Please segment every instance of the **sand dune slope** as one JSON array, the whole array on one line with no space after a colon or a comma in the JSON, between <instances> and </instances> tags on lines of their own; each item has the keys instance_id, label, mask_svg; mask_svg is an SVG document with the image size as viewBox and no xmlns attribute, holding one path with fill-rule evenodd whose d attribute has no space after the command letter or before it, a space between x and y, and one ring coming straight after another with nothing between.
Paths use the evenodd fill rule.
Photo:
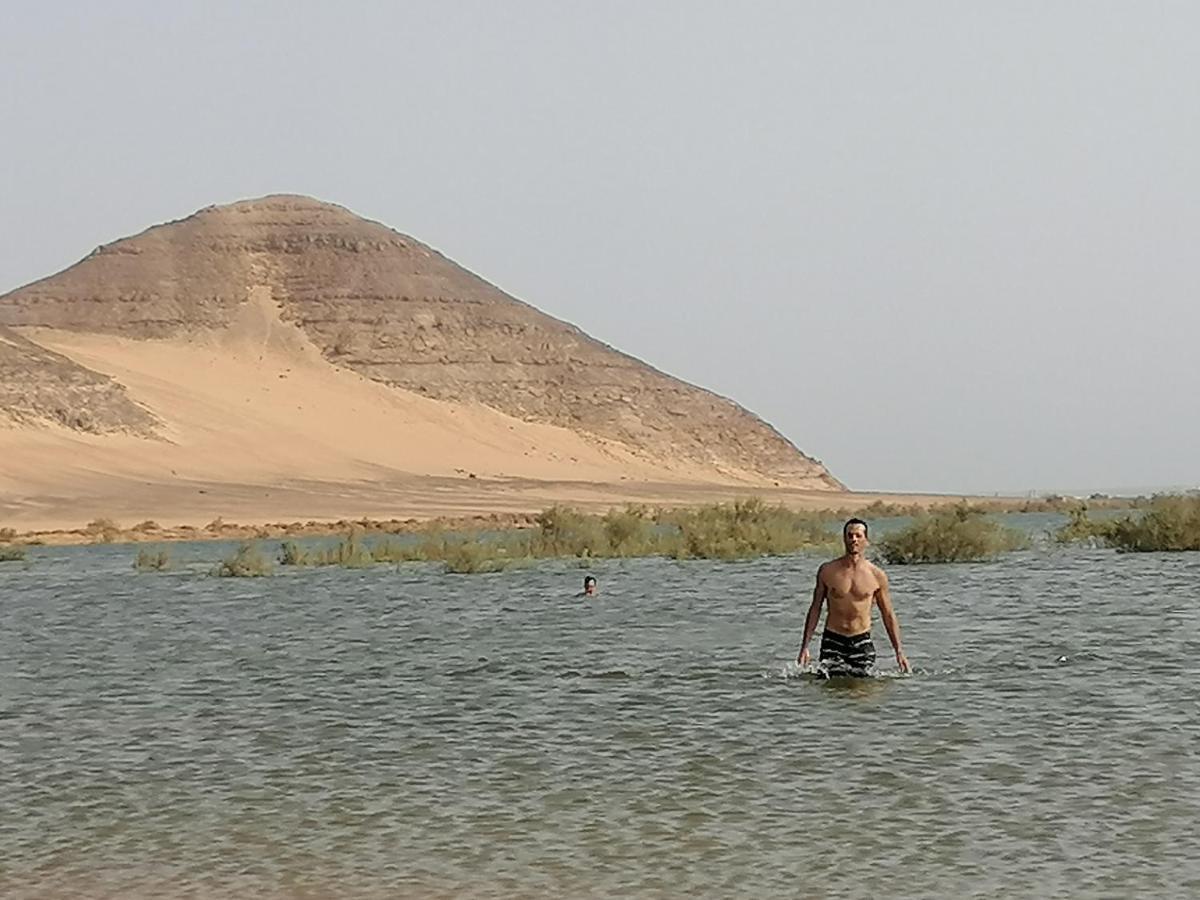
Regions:
<instances>
[{"instance_id":1,"label":"sand dune slope","mask_svg":"<svg viewBox=\"0 0 1200 900\"><path fill-rule=\"evenodd\" d=\"M515 298L422 242L332 204L301 196L277 195L207 208L104 245L62 271L0 295L0 527L72 527L97 517L195 524L217 516L249 523L293 518L396 517L537 509L550 503L703 502L756 490L797 498L810 491L825 505L844 487L827 469L764 421L732 400L668 375Z\"/></svg>"},{"instance_id":2,"label":"sand dune slope","mask_svg":"<svg viewBox=\"0 0 1200 900\"><path fill-rule=\"evenodd\" d=\"M741 471L715 471L688 464L648 460L620 444L554 426L519 420L483 405L442 402L375 382L329 363L297 327L282 321L267 292L252 292L231 328L164 340L142 340L45 329L22 329L27 338L125 386L129 397L161 421L155 439L125 434L95 435L54 427L0 429L0 491L8 496L0 519L41 525L69 514L71 497L78 498L77 524L94 515L185 516L190 509L180 499L195 493L210 508L220 485L236 486L221 514L250 521L280 514L254 486L300 491L305 484L342 482L368 495L372 484L426 479L456 481L536 480L542 482L767 485L761 476Z\"/></svg>"}]
</instances>

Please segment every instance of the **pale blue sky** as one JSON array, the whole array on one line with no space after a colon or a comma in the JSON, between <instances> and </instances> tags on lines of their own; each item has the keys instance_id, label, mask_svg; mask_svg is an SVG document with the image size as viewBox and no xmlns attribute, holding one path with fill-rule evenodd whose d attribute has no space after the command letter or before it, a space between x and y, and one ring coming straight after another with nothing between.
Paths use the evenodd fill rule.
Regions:
<instances>
[{"instance_id":1,"label":"pale blue sky","mask_svg":"<svg viewBox=\"0 0 1200 900\"><path fill-rule=\"evenodd\" d=\"M738 400L858 489L1004 491L1200 484L1200 252L1200 66L1195 49L1200 7L1192 3L448 2L0 4L0 292L68 266L99 244L206 205L275 192L297 192L340 203L425 241L520 298L666 371Z\"/></svg>"}]
</instances>

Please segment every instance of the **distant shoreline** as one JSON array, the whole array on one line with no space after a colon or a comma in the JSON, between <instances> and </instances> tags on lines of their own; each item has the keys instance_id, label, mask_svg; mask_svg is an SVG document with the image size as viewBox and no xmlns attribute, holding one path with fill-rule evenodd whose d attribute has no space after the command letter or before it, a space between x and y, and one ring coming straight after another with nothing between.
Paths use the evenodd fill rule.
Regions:
<instances>
[{"instance_id":1,"label":"distant shoreline","mask_svg":"<svg viewBox=\"0 0 1200 900\"><path fill-rule=\"evenodd\" d=\"M1034 498L961 495L769 490L717 485L603 485L591 483L508 483L504 492L483 480L456 491L445 485L432 485L419 502L395 502L394 490L380 488L372 501L310 489L308 505L287 489L240 491L217 485L197 490L205 503L191 504L174 516L162 515L163 502L139 504L132 497L105 507L99 498L84 503L64 501L51 510L47 501L18 504L0 498L0 541L23 545L71 545L226 540L262 540L343 535L354 529L369 534L415 534L438 528L448 531L506 530L535 527L537 513L556 504L595 513L632 504L673 509L728 502L751 497L797 510L842 515L889 517L964 501L997 512L1060 512L1078 505L1079 499L1059 496ZM1093 508L1127 508L1135 498L1095 497L1086 502ZM308 507L313 515L279 515L281 508ZM74 510L99 510L82 522ZM286 494L287 503L271 502L273 492Z\"/></svg>"}]
</instances>

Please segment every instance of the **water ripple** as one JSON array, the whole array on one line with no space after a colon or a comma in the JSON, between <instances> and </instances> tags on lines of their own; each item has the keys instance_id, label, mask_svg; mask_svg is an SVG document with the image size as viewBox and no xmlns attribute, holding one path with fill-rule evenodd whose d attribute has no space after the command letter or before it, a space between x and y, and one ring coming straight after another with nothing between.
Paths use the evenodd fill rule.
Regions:
<instances>
[{"instance_id":1,"label":"water ripple","mask_svg":"<svg viewBox=\"0 0 1200 900\"><path fill-rule=\"evenodd\" d=\"M189 575L130 576L127 549L36 548L32 563L0 575L0 893L5 897L711 897L882 896L1042 897L1185 896L1200 895L1200 759L1199 554L1136 556L1048 547L987 565L914 567L892 571L893 591L915 672L900 677L879 631L884 678L823 680L794 662L814 558L736 563L597 561L600 597L576 600L579 569L557 563L480 579L442 577L428 568L314 572L238 583ZM203 572L201 545L178 551Z\"/></svg>"}]
</instances>

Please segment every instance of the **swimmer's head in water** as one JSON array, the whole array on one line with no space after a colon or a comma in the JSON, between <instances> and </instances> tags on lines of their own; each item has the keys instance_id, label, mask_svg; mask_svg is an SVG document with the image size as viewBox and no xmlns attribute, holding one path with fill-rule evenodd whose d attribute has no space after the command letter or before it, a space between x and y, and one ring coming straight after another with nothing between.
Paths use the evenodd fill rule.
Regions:
<instances>
[{"instance_id":1,"label":"swimmer's head in water","mask_svg":"<svg viewBox=\"0 0 1200 900\"><path fill-rule=\"evenodd\" d=\"M589 575L584 578L583 589L585 594L594 594L596 590L596 577Z\"/></svg>"},{"instance_id":2,"label":"swimmer's head in water","mask_svg":"<svg viewBox=\"0 0 1200 900\"><path fill-rule=\"evenodd\" d=\"M851 518L843 525L843 537L846 553L862 552L868 544L868 526L866 522L857 518Z\"/></svg>"}]
</instances>

